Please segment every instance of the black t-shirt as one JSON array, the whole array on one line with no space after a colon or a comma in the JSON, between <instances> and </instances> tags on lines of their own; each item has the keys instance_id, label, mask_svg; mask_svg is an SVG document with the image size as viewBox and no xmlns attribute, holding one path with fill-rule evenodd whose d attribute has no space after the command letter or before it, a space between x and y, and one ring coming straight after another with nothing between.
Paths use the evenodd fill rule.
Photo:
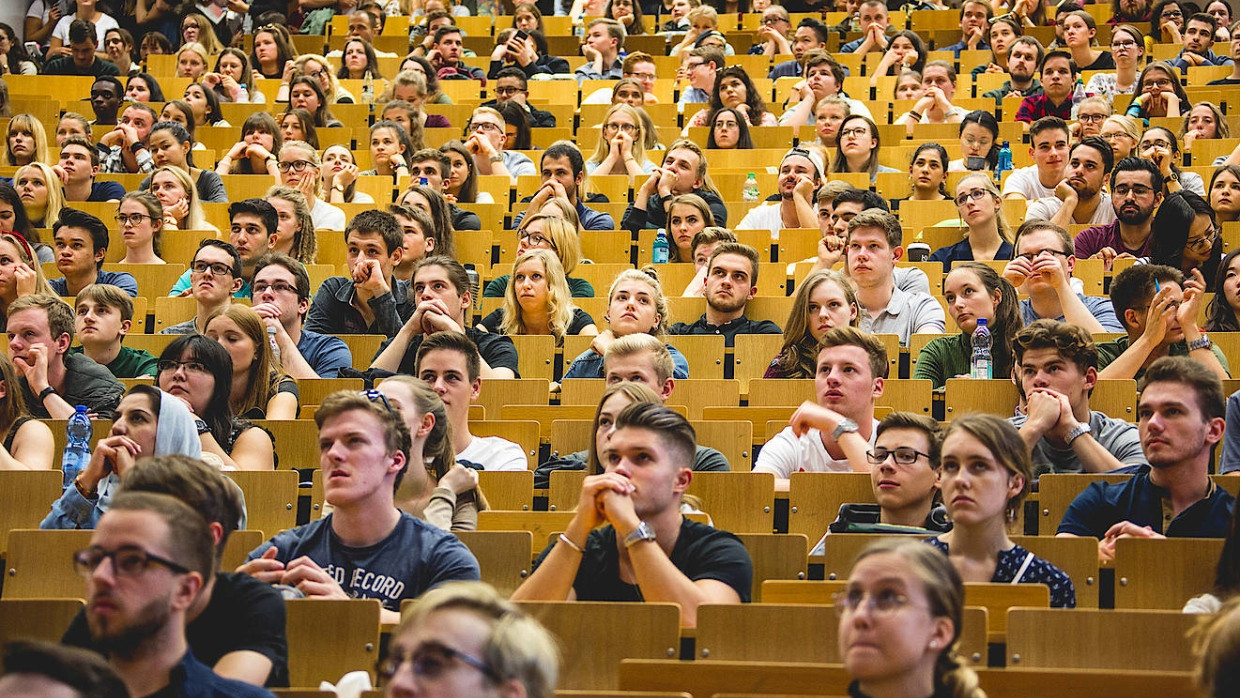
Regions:
<instances>
[{"instance_id":1,"label":"black t-shirt","mask_svg":"<svg viewBox=\"0 0 1240 698\"><path fill-rule=\"evenodd\" d=\"M286 619L284 602L280 594L270 585L245 574L219 572L208 605L197 618L188 624L186 634L190 648L198 660L212 668L223 656L232 652L245 650L257 652L272 661L272 667L266 686L288 687L288 651L285 631ZM62 638L62 644L93 649L84 611L78 614Z\"/></svg>"},{"instance_id":2,"label":"black t-shirt","mask_svg":"<svg viewBox=\"0 0 1240 698\"><path fill-rule=\"evenodd\" d=\"M747 550L734 534L683 518L680 532L669 559L689 580L712 579L725 583L737 592L742 602L750 602L753 576L753 565ZM578 601L605 601L638 602L644 600L638 586L625 583L620 579L619 556L615 529L609 525L592 532L588 537L583 558L573 585ZM535 564L535 570L550 552L555 543L551 543L540 555Z\"/></svg>"},{"instance_id":3,"label":"black t-shirt","mask_svg":"<svg viewBox=\"0 0 1240 698\"><path fill-rule=\"evenodd\" d=\"M579 334L585 328L595 323L593 318L581 308L575 308L569 325L566 329L565 334L574 336ZM480 324L493 333L502 333L501 326L504 316L503 308L498 308L481 320Z\"/></svg>"},{"instance_id":4,"label":"black t-shirt","mask_svg":"<svg viewBox=\"0 0 1240 698\"><path fill-rule=\"evenodd\" d=\"M518 368L518 356L512 340L506 336L482 331L469 326L464 332L478 347L481 358L492 368L507 368L513 371L515 377L519 377ZM416 375L415 365L417 352L424 336L420 334L413 337L397 371L403 374Z\"/></svg>"}]
</instances>

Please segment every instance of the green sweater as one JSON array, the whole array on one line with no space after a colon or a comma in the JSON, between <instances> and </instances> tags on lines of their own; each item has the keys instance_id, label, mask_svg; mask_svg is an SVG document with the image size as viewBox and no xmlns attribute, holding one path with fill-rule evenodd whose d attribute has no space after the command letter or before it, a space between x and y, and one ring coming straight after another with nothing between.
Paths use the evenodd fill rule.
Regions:
<instances>
[{"instance_id":1,"label":"green sweater","mask_svg":"<svg viewBox=\"0 0 1240 698\"><path fill-rule=\"evenodd\" d=\"M930 341L919 353L912 377L916 379L931 379L934 390L943 388L947 379L970 374L972 353L971 336L961 332L954 335L938 337Z\"/></svg>"},{"instance_id":2,"label":"green sweater","mask_svg":"<svg viewBox=\"0 0 1240 698\"><path fill-rule=\"evenodd\" d=\"M135 378L145 376L157 376L157 358L144 350L139 350L128 347L122 346L119 355L105 367L117 378ZM69 352L73 354L79 354L83 352L83 348L79 345L70 348Z\"/></svg>"}]
</instances>

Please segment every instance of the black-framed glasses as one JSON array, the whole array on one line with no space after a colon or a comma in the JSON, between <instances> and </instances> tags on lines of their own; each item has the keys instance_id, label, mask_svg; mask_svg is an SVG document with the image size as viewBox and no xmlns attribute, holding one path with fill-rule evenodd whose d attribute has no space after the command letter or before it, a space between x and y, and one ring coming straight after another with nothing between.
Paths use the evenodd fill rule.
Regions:
<instances>
[{"instance_id":1,"label":"black-framed glasses","mask_svg":"<svg viewBox=\"0 0 1240 698\"><path fill-rule=\"evenodd\" d=\"M275 293L297 293L297 289L293 286L284 282L279 281L275 282L254 282L252 285L252 294L257 295L266 292L269 290Z\"/></svg>"},{"instance_id":2,"label":"black-framed glasses","mask_svg":"<svg viewBox=\"0 0 1240 698\"><path fill-rule=\"evenodd\" d=\"M477 122L475 123L471 123L469 127L470 131L475 133L484 132L498 133L503 132L503 128L498 125L491 122Z\"/></svg>"},{"instance_id":3,"label":"black-framed glasses","mask_svg":"<svg viewBox=\"0 0 1240 698\"><path fill-rule=\"evenodd\" d=\"M215 276L219 276L232 275L233 269L231 265L218 262L199 261L194 261L190 266L192 273L204 274L208 272Z\"/></svg>"},{"instance_id":4,"label":"black-framed glasses","mask_svg":"<svg viewBox=\"0 0 1240 698\"><path fill-rule=\"evenodd\" d=\"M1098 114L1078 113L1078 121L1085 123L1100 123L1106 119L1108 115L1102 114Z\"/></svg>"},{"instance_id":5,"label":"black-framed glasses","mask_svg":"<svg viewBox=\"0 0 1240 698\"><path fill-rule=\"evenodd\" d=\"M290 169L299 173L305 170L309 167L313 167L314 163L307 160L297 160L290 162L279 162L277 165L278 170L283 173L287 173Z\"/></svg>"},{"instance_id":6,"label":"black-framed glasses","mask_svg":"<svg viewBox=\"0 0 1240 698\"><path fill-rule=\"evenodd\" d=\"M400 417L395 411L384 394L376 389L360 390L361 395L373 403L378 403L382 404L392 418L400 422Z\"/></svg>"},{"instance_id":7,"label":"black-framed glasses","mask_svg":"<svg viewBox=\"0 0 1240 698\"><path fill-rule=\"evenodd\" d=\"M869 128L864 126L860 127L855 127L839 131L839 136L842 138L855 136L859 137L865 135L869 135Z\"/></svg>"},{"instance_id":8,"label":"black-framed glasses","mask_svg":"<svg viewBox=\"0 0 1240 698\"><path fill-rule=\"evenodd\" d=\"M528 90L514 86L506 86L502 87L497 87L495 91L498 96L506 97L526 92Z\"/></svg>"},{"instance_id":9,"label":"black-framed glasses","mask_svg":"<svg viewBox=\"0 0 1240 698\"><path fill-rule=\"evenodd\" d=\"M1154 188L1140 184L1134 185L1120 184L1113 188L1113 196L1123 199L1129 196L1138 197L1142 197L1154 193Z\"/></svg>"},{"instance_id":10,"label":"black-framed glasses","mask_svg":"<svg viewBox=\"0 0 1240 698\"><path fill-rule=\"evenodd\" d=\"M1219 231L1218 226L1213 226L1207 229L1204 236L1191 240L1187 240L1185 244L1187 249L1201 250L1208 249L1213 243Z\"/></svg>"},{"instance_id":11,"label":"black-framed glasses","mask_svg":"<svg viewBox=\"0 0 1240 698\"><path fill-rule=\"evenodd\" d=\"M105 559L110 559L116 576L133 577L139 576L148 570L152 564L161 565L178 574L189 574L190 569L174 561L153 554L135 546L124 546L115 550L108 551L96 546L74 552L73 559L75 570L82 576L90 576Z\"/></svg>"},{"instance_id":12,"label":"black-framed glasses","mask_svg":"<svg viewBox=\"0 0 1240 698\"><path fill-rule=\"evenodd\" d=\"M977 201L992 193L988 189L980 188L958 195L955 199L956 206L963 206L969 201Z\"/></svg>"},{"instance_id":13,"label":"black-framed glasses","mask_svg":"<svg viewBox=\"0 0 1240 698\"><path fill-rule=\"evenodd\" d=\"M117 222L122 225L140 225L144 219L154 220L154 217L147 214L137 213L128 214L118 213L114 217Z\"/></svg>"},{"instance_id":14,"label":"black-framed glasses","mask_svg":"<svg viewBox=\"0 0 1240 698\"><path fill-rule=\"evenodd\" d=\"M208 374L210 371L204 363L194 360L188 361L166 360L158 360L156 365L158 373L169 372L174 372L183 367L187 373Z\"/></svg>"},{"instance_id":15,"label":"black-framed glasses","mask_svg":"<svg viewBox=\"0 0 1240 698\"><path fill-rule=\"evenodd\" d=\"M604 133L614 133L619 130L633 136L638 130L636 125L627 123L618 123L612 122L604 125L602 129Z\"/></svg>"},{"instance_id":16,"label":"black-framed glasses","mask_svg":"<svg viewBox=\"0 0 1240 698\"><path fill-rule=\"evenodd\" d=\"M786 18L782 16L773 16L767 16L762 18L761 23L765 26L772 26L781 22L789 23L791 18Z\"/></svg>"},{"instance_id":17,"label":"black-framed glasses","mask_svg":"<svg viewBox=\"0 0 1240 698\"><path fill-rule=\"evenodd\" d=\"M545 243L554 249L554 245L549 238L539 233L532 233L524 230L518 232L518 241L528 241L528 244L534 247L540 247Z\"/></svg>"},{"instance_id":18,"label":"black-framed glasses","mask_svg":"<svg viewBox=\"0 0 1240 698\"><path fill-rule=\"evenodd\" d=\"M889 449L882 447L875 447L874 449L867 451L867 460L874 465L879 465L887 461L889 457L893 457L896 463L902 465L911 465L915 463L919 457L924 457L929 461L930 455L910 447L898 447L894 449Z\"/></svg>"},{"instance_id":19,"label":"black-framed glasses","mask_svg":"<svg viewBox=\"0 0 1240 698\"><path fill-rule=\"evenodd\" d=\"M431 642L422 645L407 653L394 648L389 652L389 656L378 663L375 671L382 681L390 681L406 662L410 663L415 677L428 680L436 680L446 672L455 659L479 671L493 681L499 682L492 668L482 660L454 648L438 643Z\"/></svg>"},{"instance_id":20,"label":"black-framed glasses","mask_svg":"<svg viewBox=\"0 0 1240 698\"><path fill-rule=\"evenodd\" d=\"M1160 19L1174 19L1183 17L1183 11L1176 9L1168 9L1163 11L1160 15Z\"/></svg>"},{"instance_id":21,"label":"black-framed glasses","mask_svg":"<svg viewBox=\"0 0 1240 698\"><path fill-rule=\"evenodd\" d=\"M1037 258L1044 254L1049 254L1066 258L1071 254L1065 251L1049 248L1035 252L1029 252L1016 255L1016 257L1022 258L1031 262Z\"/></svg>"}]
</instances>

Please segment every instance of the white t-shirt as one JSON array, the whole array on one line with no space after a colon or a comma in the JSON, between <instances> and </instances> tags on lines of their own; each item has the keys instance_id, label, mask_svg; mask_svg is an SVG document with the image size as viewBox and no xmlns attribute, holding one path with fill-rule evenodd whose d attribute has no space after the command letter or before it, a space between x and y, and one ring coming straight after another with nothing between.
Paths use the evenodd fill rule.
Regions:
<instances>
[{"instance_id":1,"label":"white t-shirt","mask_svg":"<svg viewBox=\"0 0 1240 698\"><path fill-rule=\"evenodd\" d=\"M771 473L780 479L788 479L793 472L852 472L853 468L846 459L837 461L827 451L818 430L810 428L805 435L798 437L794 435L791 427L786 427L762 447L753 471ZM874 418L869 442L870 446L874 445L877 433L878 420Z\"/></svg>"},{"instance_id":2,"label":"white t-shirt","mask_svg":"<svg viewBox=\"0 0 1240 698\"><path fill-rule=\"evenodd\" d=\"M1049 188L1044 186L1040 182L1036 164L1014 170L1004 181L1002 192L1005 197L1011 193L1018 193L1031 202L1043 198L1054 196L1054 186L1058 184L1058 181Z\"/></svg>"},{"instance_id":3,"label":"white t-shirt","mask_svg":"<svg viewBox=\"0 0 1240 698\"><path fill-rule=\"evenodd\" d=\"M106 13L102 13L99 21L94 23L97 35L97 49L102 52L105 34L111 29L120 27L117 21ZM61 39L65 46L69 45L68 29L70 24L76 17L71 14L61 17L53 30L52 37Z\"/></svg>"},{"instance_id":4,"label":"white t-shirt","mask_svg":"<svg viewBox=\"0 0 1240 698\"><path fill-rule=\"evenodd\" d=\"M742 230L770 230L774 235L784 228L781 210L781 202L768 202L759 205L749 210L740 222L736 225L735 229Z\"/></svg>"},{"instance_id":5,"label":"white t-shirt","mask_svg":"<svg viewBox=\"0 0 1240 698\"><path fill-rule=\"evenodd\" d=\"M1026 214L1026 220L1038 218L1049 220L1061 210L1064 202L1057 197L1052 197L1041 198L1028 204ZM1101 199L1092 217L1086 224L1091 225L1106 225L1116 221L1116 216L1110 194L1103 192L1099 194Z\"/></svg>"},{"instance_id":6,"label":"white t-shirt","mask_svg":"<svg viewBox=\"0 0 1240 698\"><path fill-rule=\"evenodd\" d=\"M346 225L346 217L341 209L332 205L321 199L317 199L311 210L312 221L316 229L327 229L343 231Z\"/></svg>"},{"instance_id":7,"label":"white t-shirt","mask_svg":"<svg viewBox=\"0 0 1240 698\"><path fill-rule=\"evenodd\" d=\"M481 437L475 436L467 447L456 455L457 463L479 466L488 471L524 471L530 468L524 451L520 445L498 437Z\"/></svg>"}]
</instances>

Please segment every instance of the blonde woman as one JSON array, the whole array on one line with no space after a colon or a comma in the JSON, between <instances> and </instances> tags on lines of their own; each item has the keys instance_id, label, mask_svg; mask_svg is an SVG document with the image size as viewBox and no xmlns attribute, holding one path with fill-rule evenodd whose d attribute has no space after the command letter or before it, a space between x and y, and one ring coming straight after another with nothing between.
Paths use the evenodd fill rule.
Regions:
<instances>
[{"instance_id":1,"label":"blonde woman","mask_svg":"<svg viewBox=\"0 0 1240 698\"><path fill-rule=\"evenodd\" d=\"M1116 163L1123 159L1132 155L1141 137L1141 127L1137 120L1132 117L1124 115L1113 115L1104 120L1100 133L1101 137L1111 145Z\"/></svg>"},{"instance_id":2,"label":"blonde woman","mask_svg":"<svg viewBox=\"0 0 1240 698\"><path fill-rule=\"evenodd\" d=\"M181 78L187 78L197 82L208 70L210 63L210 55L201 43L192 42L181 46L177 53L177 62L176 77Z\"/></svg>"},{"instance_id":3,"label":"blonde woman","mask_svg":"<svg viewBox=\"0 0 1240 698\"><path fill-rule=\"evenodd\" d=\"M183 18L180 25L181 41L183 45L195 42L203 46L207 53L212 56L219 54L224 48L208 19L204 15L197 12L189 12Z\"/></svg>"},{"instance_id":4,"label":"blonde woman","mask_svg":"<svg viewBox=\"0 0 1240 698\"><path fill-rule=\"evenodd\" d=\"M646 157L644 146L646 137L643 121L637 109L627 104L614 104L606 113L602 126L602 134L594 154L586 163L587 175L627 174L631 180L638 175L649 175L658 166Z\"/></svg>"},{"instance_id":5,"label":"blonde woman","mask_svg":"<svg viewBox=\"0 0 1240 698\"><path fill-rule=\"evenodd\" d=\"M328 104L338 103L343 104L351 104L356 102L356 98L341 86L336 76L336 70L326 58L318 54L302 54L295 60L294 76L306 75L315 79L320 86ZM278 94L286 96L285 85L282 85Z\"/></svg>"},{"instance_id":6,"label":"blonde woman","mask_svg":"<svg viewBox=\"0 0 1240 698\"><path fill-rule=\"evenodd\" d=\"M573 304L566 277L558 257L553 251L544 249L530 249L517 257L513 265L511 278L501 307L482 319L479 328L492 332L509 335L550 335L555 337L557 345L562 345L565 335L598 335L598 330L591 316Z\"/></svg>"},{"instance_id":7,"label":"blonde woman","mask_svg":"<svg viewBox=\"0 0 1240 698\"><path fill-rule=\"evenodd\" d=\"M18 193L33 228L50 228L57 219L60 211L66 205L60 179L49 165L36 161L18 169L14 175L13 184Z\"/></svg>"},{"instance_id":8,"label":"blonde woman","mask_svg":"<svg viewBox=\"0 0 1240 698\"><path fill-rule=\"evenodd\" d=\"M0 161L0 165L18 167L35 162L49 163L49 156L46 132L40 120L31 114L23 113L12 116L8 124L4 153Z\"/></svg>"},{"instance_id":9,"label":"blonde woman","mask_svg":"<svg viewBox=\"0 0 1240 698\"><path fill-rule=\"evenodd\" d=\"M346 218L342 210L323 200L320 178L321 161L316 149L302 141L289 141L284 143L279 153L277 166L281 184L299 191L303 194L310 209L315 229L324 228L344 231Z\"/></svg>"},{"instance_id":10,"label":"blonde woman","mask_svg":"<svg viewBox=\"0 0 1240 698\"><path fill-rule=\"evenodd\" d=\"M267 190L266 199L276 209L278 216L278 236L274 251L292 256L303 264L314 264L317 258L317 239L314 233L314 224L310 209L305 197L299 190L283 186L277 186Z\"/></svg>"},{"instance_id":11,"label":"blonde woman","mask_svg":"<svg viewBox=\"0 0 1240 698\"><path fill-rule=\"evenodd\" d=\"M159 200L163 207L164 215L164 230L205 230L218 232L218 228L207 222L197 195L196 189L188 173L181 168L169 165L157 168L151 176L149 189Z\"/></svg>"},{"instance_id":12,"label":"blonde woman","mask_svg":"<svg viewBox=\"0 0 1240 698\"><path fill-rule=\"evenodd\" d=\"M244 419L292 420L298 418L299 394L295 379L286 375L273 353L263 320L249 307L233 304L213 314L206 322L204 332L207 337L219 343L231 357L233 366L230 400L233 413Z\"/></svg>"},{"instance_id":13,"label":"blonde woman","mask_svg":"<svg viewBox=\"0 0 1240 698\"><path fill-rule=\"evenodd\" d=\"M1011 233L1002 213L1002 197L990 176L982 173L973 173L962 178L955 188L955 200L961 221L969 228L965 238L958 243L940 248L932 253L929 260L940 262L944 265L944 271L949 272L954 261L991 260L1012 260L1014 249L1010 241Z\"/></svg>"},{"instance_id":14,"label":"blonde woman","mask_svg":"<svg viewBox=\"0 0 1240 698\"><path fill-rule=\"evenodd\" d=\"M7 325L7 307L20 296L35 294L56 295L44 277L41 265L38 261L30 244L21 236L10 232L0 233L0 326Z\"/></svg>"},{"instance_id":15,"label":"blonde woman","mask_svg":"<svg viewBox=\"0 0 1240 698\"><path fill-rule=\"evenodd\" d=\"M608 296L607 329L596 336L587 350L574 359L563 378L603 378L603 356L610 345L618 338L632 334L645 333L661 339L665 335L670 322L669 306L660 283L654 276L635 269L628 269L620 273L611 286ZM689 368L686 358L674 347L667 345L674 364L673 378L689 379Z\"/></svg>"},{"instance_id":16,"label":"blonde woman","mask_svg":"<svg viewBox=\"0 0 1240 698\"><path fill-rule=\"evenodd\" d=\"M120 260L120 264L163 264L167 263L160 257L160 237L164 224L163 206L157 197L149 191L138 191L125 194L119 203L116 218L126 249L126 256Z\"/></svg>"},{"instance_id":17,"label":"blonde woman","mask_svg":"<svg viewBox=\"0 0 1240 698\"><path fill-rule=\"evenodd\" d=\"M564 219L544 214L537 214L522 221L521 226L518 231L517 256L521 255L532 249L544 249L553 252L559 259L565 275L572 273L582 257L580 239L575 228ZM510 275L503 275L490 281L483 291L483 297L503 297L506 293L510 278ZM566 280L573 297L594 297L594 290L587 280L566 276Z\"/></svg>"}]
</instances>

